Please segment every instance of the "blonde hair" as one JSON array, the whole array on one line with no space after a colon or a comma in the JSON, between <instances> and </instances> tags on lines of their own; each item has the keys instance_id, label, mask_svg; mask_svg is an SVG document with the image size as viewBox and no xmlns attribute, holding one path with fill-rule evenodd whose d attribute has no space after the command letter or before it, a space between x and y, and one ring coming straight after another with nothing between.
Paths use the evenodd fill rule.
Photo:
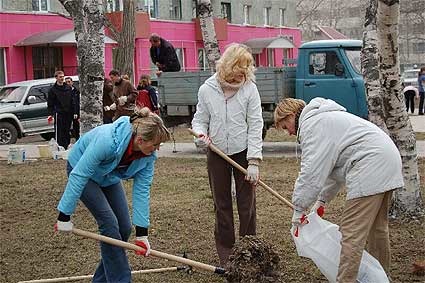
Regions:
<instances>
[{"instance_id":1,"label":"blonde hair","mask_svg":"<svg viewBox=\"0 0 425 283\"><path fill-rule=\"evenodd\" d=\"M255 81L255 77L254 73L255 69L254 64L254 60L250 48L243 44L231 43L226 49L221 57L217 62L216 68L219 81L231 81L234 77L234 73L243 73L246 80Z\"/></svg>"},{"instance_id":2,"label":"blonde hair","mask_svg":"<svg viewBox=\"0 0 425 283\"><path fill-rule=\"evenodd\" d=\"M130 118L130 122L132 123L132 130L134 135L140 136L143 140L147 141L151 141L156 140L161 143L170 140L170 132L165 126L162 119L156 114L151 112L149 108L145 107L141 108L137 106Z\"/></svg>"},{"instance_id":3,"label":"blonde hair","mask_svg":"<svg viewBox=\"0 0 425 283\"><path fill-rule=\"evenodd\" d=\"M143 86L147 86L151 84L151 79L149 75L148 74L145 74L141 75L139 82L139 85Z\"/></svg>"},{"instance_id":4,"label":"blonde hair","mask_svg":"<svg viewBox=\"0 0 425 283\"><path fill-rule=\"evenodd\" d=\"M281 122L288 116L290 115L294 115L295 116L300 113L305 106L305 102L303 100L291 98L285 98L280 101L276 108L274 112L274 118L275 126L277 129L282 128Z\"/></svg>"}]
</instances>

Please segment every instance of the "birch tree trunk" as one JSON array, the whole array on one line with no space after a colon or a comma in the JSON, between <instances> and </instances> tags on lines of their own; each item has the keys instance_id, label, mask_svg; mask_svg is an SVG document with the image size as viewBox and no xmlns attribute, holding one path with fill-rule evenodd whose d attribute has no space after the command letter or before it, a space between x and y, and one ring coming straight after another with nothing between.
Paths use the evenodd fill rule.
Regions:
<instances>
[{"instance_id":1,"label":"birch tree trunk","mask_svg":"<svg viewBox=\"0 0 425 283\"><path fill-rule=\"evenodd\" d=\"M134 63L135 37L135 11L134 0L125 0L123 6L123 20L122 29L118 36L117 40L119 45L117 52L114 68L120 70L121 74L127 74L133 83Z\"/></svg>"},{"instance_id":2,"label":"birch tree trunk","mask_svg":"<svg viewBox=\"0 0 425 283\"><path fill-rule=\"evenodd\" d=\"M102 124L102 97L104 73L104 38L103 17L104 19L102 4L102 0L59 0L60 2L72 17L74 24L74 30L77 43L78 71L81 97L80 101L81 115L81 133L84 133Z\"/></svg>"},{"instance_id":3,"label":"birch tree trunk","mask_svg":"<svg viewBox=\"0 0 425 283\"><path fill-rule=\"evenodd\" d=\"M199 7L199 11L200 25L202 33L205 51L207 56L207 58L211 72L215 72L216 67L216 61L220 59L220 52L214 26L213 14L211 2L210 0L198 0Z\"/></svg>"},{"instance_id":4,"label":"birch tree trunk","mask_svg":"<svg viewBox=\"0 0 425 283\"><path fill-rule=\"evenodd\" d=\"M411 218L423 215L423 204L420 192L416 145L416 140L404 103L404 98L401 92L398 43L399 0L371 0L366 18L362 62L366 88L368 92L369 119L388 132L400 151L403 164L403 172L405 187L394 192L391 213L392 217L402 217ZM376 36L373 20L376 14ZM375 52L380 55L369 54ZM372 66L378 66L377 70Z\"/></svg>"}]
</instances>

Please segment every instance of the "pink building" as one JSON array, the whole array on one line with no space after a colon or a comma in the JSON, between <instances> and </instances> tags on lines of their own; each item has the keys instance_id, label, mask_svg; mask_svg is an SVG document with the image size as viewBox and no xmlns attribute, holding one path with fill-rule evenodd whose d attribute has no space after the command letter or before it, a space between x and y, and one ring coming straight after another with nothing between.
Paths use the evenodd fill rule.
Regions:
<instances>
[{"instance_id":1,"label":"pink building","mask_svg":"<svg viewBox=\"0 0 425 283\"><path fill-rule=\"evenodd\" d=\"M3 63L4 83L40 78L51 77L56 69L63 69L67 75L77 75L77 68L76 47L72 21L54 14L14 13L0 12L0 53L4 57ZM183 71L196 71L206 67L206 60L198 20L188 22L149 19L148 15L144 13L136 13L135 69L135 83L140 75L144 73L154 74L155 68L151 63L149 55L150 44L148 38L151 33L155 32L172 43L176 49ZM298 52L298 48L301 42L301 31L297 28L256 27L231 24L222 19L216 19L215 26L220 49L223 50L227 44L234 42L245 43L252 48L256 61L257 66L282 66L283 59L296 59ZM107 74L113 67L112 57L113 49L117 46L111 38L105 37L105 73ZM122 16L118 11L108 15L113 22L118 22Z\"/></svg>"}]
</instances>

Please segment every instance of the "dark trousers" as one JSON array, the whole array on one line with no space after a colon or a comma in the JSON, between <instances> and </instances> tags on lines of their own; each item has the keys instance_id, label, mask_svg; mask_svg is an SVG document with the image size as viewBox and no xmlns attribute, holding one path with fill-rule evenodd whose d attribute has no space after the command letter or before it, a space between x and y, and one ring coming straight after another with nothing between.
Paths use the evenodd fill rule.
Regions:
<instances>
[{"instance_id":1,"label":"dark trousers","mask_svg":"<svg viewBox=\"0 0 425 283\"><path fill-rule=\"evenodd\" d=\"M73 117L71 113L57 113L55 119L55 126L56 138L58 145L64 147L66 150L70 143L70 132L72 120Z\"/></svg>"},{"instance_id":2,"label":"dark trousers","mask_svg":"<svg viewBox=\"0 0 425 283\"><path fill-rule=\"evenodd\" d=\"M419 105L419 109L418 113L421 115L425 114L424 113L424 104L425 92L421 92L419 93L420 97Z\"/></svg>"},{"instance_id":3,"label":"dark trousers","mask_svg":"<svg viewBox=\"0 0 425 283\"><path fill-rule=\"evenodd\" d=\"M218 155L210 150L207 151L207 162L210 185L214 202L215 218L215 239L217 252L220 260L220 264L224 266L228 260L232 248L235 242L235 238L231 188L231 176L234 176L236 188L236 199L240 225L239 230L239 236L252 235L256 235L256 203L255 188L249 182L245 181L245 175L233 167L226 161ZM247 169L248 163L246 158L247 150L241 151L243 152L228 156L243 167Z\"/></svg>"},{"instance_id":4,"label":"dark trousers","mask_svg":"<svg viewBox=\"0 0 425 283\"><path fill-rule=\"evenodd\" d=\"M79 119L73 119L72 122L72 136L77 140L79 139L80 135L80 123Z\"/></svg>"},{"instance_id":5,"label":"dark trousers","mask_svg":"<svg viewBox=\"0 0 425 283\"><path fill-rule=\"evenodd\" d=\"M404 92L406 108L407 113L409 111L409 107L411 109L411 113L414 113L414 104L415 92L410 90L405 92Z\"/></svg>"}]
</instances>

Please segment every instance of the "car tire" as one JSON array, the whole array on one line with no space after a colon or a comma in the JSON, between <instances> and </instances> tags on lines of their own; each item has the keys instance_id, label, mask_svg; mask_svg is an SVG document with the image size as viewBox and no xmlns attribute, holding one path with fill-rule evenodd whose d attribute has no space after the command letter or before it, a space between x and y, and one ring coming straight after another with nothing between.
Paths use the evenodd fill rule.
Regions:
<instances>
[{"instance_id":1,"label":"car tire","mask_svg":"<svg viewBox=\"0 0 425 283\"><path fill-rule=\"evenodd\" d=\"M8 122L0 122L0 145L13 144L15 144L17 140L18 136L18 132L14 125Z\"/></svg>"},{"instance_id":2,"label":"car tire","mask_svg":"<svg viewBox=\"0 0 425 283\"><path fill-rule=\"evenodd\" d=\"M43 133L39 135L44 139L44 140L49 141L53 138L55 138L55 134L54 132L51 132L47 133Z\"/></svg>"}]
</instances>

